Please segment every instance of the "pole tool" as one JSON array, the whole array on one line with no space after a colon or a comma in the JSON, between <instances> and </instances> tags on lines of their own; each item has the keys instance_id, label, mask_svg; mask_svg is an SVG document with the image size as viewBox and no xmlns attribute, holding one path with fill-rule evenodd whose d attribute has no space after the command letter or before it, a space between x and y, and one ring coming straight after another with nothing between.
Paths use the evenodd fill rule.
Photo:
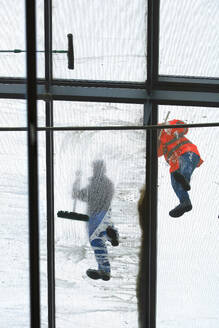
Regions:
<instances>
[{"instance_id":1,"label":"pole tool","mask_svg":"<svg viewBox=\"0 0 219 328\"><path fill-rule=\"evenodd\" d=\"M52 50L52 53L65 53L67 54L68 62L68 69L74 70L74 55L73 40L73 36L72 34L68 34L67 36L68 40L68 50ZM0 50L0 53L22 53L27 52L26 50L16 49L12 50ZM46 52L43 50L36 50L36 52L42 53Z\"/></svg>"}]
</instances>

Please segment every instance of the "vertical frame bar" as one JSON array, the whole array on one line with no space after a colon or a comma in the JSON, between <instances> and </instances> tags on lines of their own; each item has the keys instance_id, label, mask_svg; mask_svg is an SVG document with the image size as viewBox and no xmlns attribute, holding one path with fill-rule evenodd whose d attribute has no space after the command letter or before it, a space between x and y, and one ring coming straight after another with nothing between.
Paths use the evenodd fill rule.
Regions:
<instances>
[{"instance_id":1,"label":"vertical frame bar","mask_svg":"<svg viewBox=\"0 0 219 328\"><path fill-rule=\"evenodd\" d=\"M156 83L158 79L159 53L159 20L160 16L159 14L160 0L148 0L148 26L147 31L148 29L147 42L147 81L148 93L151 94L155 81Z\"/></svg>"},{"instance_id":2,"label":"vertical frame bar","mask_svg":"<svg viewBox=\"0 0 219 328\"><path fill-rule=\"evenodd\" d=\"M53 131L47 129L46 134L46 177L47 199L47 264L48 296L48 328L55 328L55 259L54 222L54 174L53 151ZM46 126L53 126L53 110L52 101L46 103Z\"/></svg>"},{"instance_id":3,"label":"vertical frame bar","mask_svg":"<svg viewBox=\"0 0 219 328\"><path fill-rule=\"evenodd\" d=\"M138 293L140 301L139 308L139 328L156 328L156 294L157 272L157 173L158 169L157 152L157 130L147 130L146 151L146 189L143 207L143 219L142 226L144 238L143 239L143 243L141 251L141 263L140 274L138 284ZM152 107L149 124L157 124L157 105L151 105Z\"/></svg>"},{"instance_id":4,"label":"vertical frame bar","mask_svg":"<svg viewBox=\"0 0 219 328\"><path fill-rule=\"evenodd\" d=\"M26 0L25 12L26 18L26 34L27 66L27 107L28 111L27 115L28 123L28 175L29 197L29 248L30 270L30 319L32 328L40 328L40 280L39 257L39 224L38 201L38 163L37 140L37 109L36 74L36 7L35 0L30 1Z\"/></svg>"},{"instance_id":5,"label":"vertical frame bar","mask_svg":"<svg viewBox=\"0 0 219 328\"><path fill-rule=\"evenodd\" d=\"M49 92L50 86L51 86L52 74L52 0L44 0L44 16L45 36L45 76L47 92Z\"/></svg>"},{"instance_id":6,"label":"vertical frame bar","mask_svg":"<svg viewBox=\"0 0 219 328\"><path fill-rule=\"evenodd\" d=\"M48 292L48 328L55 328L55 267L54 234L54 174L53 151L53 130L46 130L46 173L47 203L47 270ZM52 79L52 0L44 0L44 6L45 42L45 69L46 91L48 94L48 98L45 105L46 107L46 126L53 126L53 102L50 96L49 98Z\"/></svg>"},{"instance_id":7,"label":"vertical frame bar","mask_svg":"<svg viewBox=\"0 0 219 328\"><path fill-rule=\"evenodd\" d=\"M146 234L146 238L144 248L145 263L147 269L143 278L145 293L143 300L145 308L145 313L142 319L142 328L156 328L156 294L157 272L157 179L158 171L157 148L157 130L147 130L147 137L146 162L146 186L145 209L145 213L147 221L145 224ZM151 95L153 88L158 80L159 64L159 21L160 17L159 13L160 7L160 0L148 0L148 19L147 68L147 86L148 94ZM157 105L152 105L152 109L150 119L150 124L156 125L158 120Z\"/></svg>"},{"instance_id":8,"label":"vertical frame bar","mask_svg":"<svg viewBox=\"0 0 219 328\"><path fill-rule=\"evenodd\" d=\"M150 206L151 214L150 234L151 238L150 243L150 328L156 328L156 311L157 277L157 199L158 169L157 146L157 130L151 130L150 143L150 151L151 155L150 159L150 163L151 183L149 191L150 195L150 201L151 207ZM153 105L152 113L151 118L151 125L157 125L158 121L158 110L157 105Z\"/></svg>"}]
</instances>

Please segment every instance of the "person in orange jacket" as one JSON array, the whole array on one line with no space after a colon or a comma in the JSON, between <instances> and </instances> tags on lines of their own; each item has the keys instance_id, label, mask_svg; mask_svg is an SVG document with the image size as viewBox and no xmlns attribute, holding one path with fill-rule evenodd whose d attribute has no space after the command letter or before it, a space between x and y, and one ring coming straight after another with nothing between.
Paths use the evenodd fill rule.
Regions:
<instances>
[{"instance_id":1,"label":"person in orange jacket","mask_svg":"<svg viewBox=\"0 0 219 328\"><path fill-rule=\"evenodd\" d=\"M158 157L163 155L165 159L170 166L171 184L175 193L181 203L169 212L170 217L181 217L184 213L192 210L192 206L191 201L189 197L188 191L190 190L190 182L191 176L195 168L200 166L203 162L200 156L197 146L190 141L185 136L188 132L188 128L178 127L180 128L165 129L161 129L159 134L158 141ZM174 119L164 124L171 125L181 125L186 124L180 120Z\"/></svg>"}]
</instances>

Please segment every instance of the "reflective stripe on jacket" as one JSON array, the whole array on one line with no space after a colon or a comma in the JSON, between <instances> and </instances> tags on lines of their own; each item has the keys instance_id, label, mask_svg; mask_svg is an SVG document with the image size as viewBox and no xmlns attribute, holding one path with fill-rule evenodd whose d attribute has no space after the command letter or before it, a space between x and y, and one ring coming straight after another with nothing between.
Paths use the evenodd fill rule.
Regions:
<instances>
[{"instance_id":1,"label":"reflective stripe on jacket","mask_svg":"<svg viewBox=\"0 0 219 328\"><path fill-rule=\"evenodd\" d=\"M170 166L170 173L178 169L179 169L179 157L183 154L187 152L194 152L200 157L199 151L195 145L189 140L184 136L188 133L188 128L183 128L179 127L179 128L166 129L162 129L160 135L159 139L160 143L158 150L158 155L159 157L163 155ZM166 123L170 125L175 125L180 124L178 125L186 124L182 121L178 120L173 120ZM196 166L200 166L204 161L200 158L199 164Z\"/></svg>"}]
</instances>

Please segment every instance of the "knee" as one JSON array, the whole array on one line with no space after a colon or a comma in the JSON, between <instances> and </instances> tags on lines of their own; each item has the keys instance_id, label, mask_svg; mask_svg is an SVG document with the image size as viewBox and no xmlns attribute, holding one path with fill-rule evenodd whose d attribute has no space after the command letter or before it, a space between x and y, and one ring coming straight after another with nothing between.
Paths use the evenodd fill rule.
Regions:
<instances>
[{"instance_id":1,"label":"knee","mask_svg":"<svg viewBox=\"0 0 219 328\"><path fill-rule=\"evenodd\" d=\"M90 243L93 248L103 247L104 244L102 239L100 238L97 238L90 240Z\"/></svg>"}]
</instances>

